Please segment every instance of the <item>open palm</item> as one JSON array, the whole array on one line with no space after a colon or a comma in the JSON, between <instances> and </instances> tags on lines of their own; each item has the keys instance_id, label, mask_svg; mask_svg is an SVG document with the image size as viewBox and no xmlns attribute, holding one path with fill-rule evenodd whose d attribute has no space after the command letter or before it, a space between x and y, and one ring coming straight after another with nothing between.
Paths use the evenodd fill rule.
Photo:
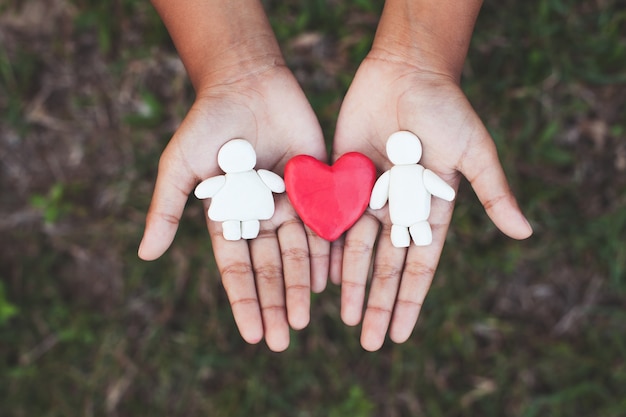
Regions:
<instances>
[{"instance_id":1,"label":"open palm","mask_svg":"<svg viewBox=\"0 0 626 417\"><path fill-rule=\"evenodd\" d=\"M152 202L147 215L146 228L139 252L141 258L151 260L160 257L172 242L187 198L199 182L207 178L222 174L217 164L217 153L222 145L234 138L244 138L252 144L257 154L256 169L263 168L282 174L286 161L298 154L308 154L324 161L326 156L322 133L314 113L293 76L285 67L277 66L224 85L215 85L201 91L185 119L162 154ZM289 326L298 329L305 327L309 320L310 290L318 292L324 288L328 271L329 243L307 231L284 195L276 195L276 211L270 220L262 221L259 236L252 240L227 241L223 238L221 223L207 220L216 261L242 337L252 344L264 338L271 350L282 351L289 345ZM211 200L204 200L206 210Z\"/></svg>"},{"instance_id":2,"label":"open palm","mask_svg":"<svg viewBox=\"0 0 626 417\"><path fill-rule=\"evenodd\" d=\"M504 233L519 240L532 234L530 227L520 211L507 183L492 139L455 80L442 74L428 72L399 60L379 58L372 52L360 66L341 108L333 148L333 160L349 151L358 151L370 156L380 172L391 168L385 152L386 139L396 131L407 130L416 134L423 144L423 155L420 164L432 170L457 190L461 173L468 179L491 219ZM342 318L348 325L356 325L361 321L366 285L372 258L374 262L370 294L363 321L361 343L367 350L376 350L382 345L387 331L394 342L403 342L410 336L438 263L455 203L433 198L430 221L433 231L433 243L425 247L397 248L391 245L390 234L391 224L387 210L370 210L347 232L344 241L334 244L331 259L331 280L342 285Z\"/></svg>"}]
</instances>

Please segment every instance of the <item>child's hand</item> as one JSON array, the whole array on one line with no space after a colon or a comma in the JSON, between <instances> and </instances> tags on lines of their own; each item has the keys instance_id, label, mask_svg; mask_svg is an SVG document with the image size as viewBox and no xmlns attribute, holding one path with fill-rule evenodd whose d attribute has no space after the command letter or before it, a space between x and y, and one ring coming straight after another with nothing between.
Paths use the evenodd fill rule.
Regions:
<instances>
[{"instance_id":1,"label":"child's hand","mask_svg":"<svg viewBox=\"0 0 626 417\"><path fill-rule=\"evenodd\" d=\"M461 173L468 179L491 219L501 231L516 239L526 238L533 232L520 211L506 181L493 141L453 77L425 71L388 54L371 52L359 68L341 108L334 143L333 159L349 151L359 151L370 157L381 172L391 168L385 152L386 139L396 131L407 130L416 134L423 143L423 155L420 164L432 170L457 190ZM347 233L344 241L333 245L331 252L331 280L342 285L341 314L345 324L356 325L361 319L365 290L371 259L375 256L370 294L363 321L361 343L365 349L375 350L381 347L388 329L392 340L399 343L409 339L438 263L455 203L433 198L430 220L433 230L433 243L425 247L412 246L407 250L393 247L389 236L391 225L387 209L369 210ZM376 254L372 254L377 237Z\"/></svg>"},{"instance_id":2,"label":"child's hand","mask_svg":"<svg viewBox=\"0 0 626 417\"><path fill-rule=\"evenodd\" d=\"M265 67L224 84L216 83L198 92L196 101L162 155L152 202L148 212L145 232L139 251L141 259L151 260L160 257L172 242L184 207L189 195L200 181L222 173L217 164L217 153L222 145L233 138L244 138L252 144L257 154L256 169L268 169L282 175L286 161L298 154L308 154L325 161L326 156L322 133L314 113L293 76L284 66ZM260 235L254 240L226 241L222 235L221 222L207 221L217 264L242 337L250 343L259 342L264 336L270 349L277 351L285 350L289 343L289 325L297 330L305 327L309 320L310 290L318 292L324 288L328 271L329 243L307 231L296 215L285 194L276 195L276 211L270 220L262 221ZM205 200L205 214L211 200Z\"/></svg>"}]
</instances>

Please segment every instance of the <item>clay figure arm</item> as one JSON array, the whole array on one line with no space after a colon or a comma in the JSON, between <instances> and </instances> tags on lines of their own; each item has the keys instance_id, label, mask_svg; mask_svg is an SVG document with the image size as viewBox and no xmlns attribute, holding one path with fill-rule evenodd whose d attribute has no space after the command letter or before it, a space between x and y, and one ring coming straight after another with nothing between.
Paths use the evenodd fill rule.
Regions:
<instances>
[{"instance_id":1,"label":"clay figure arm","mask_svg":"<svg viewBox=\"0 0 626 417\"><path fill-rule=\"evenodd\" d=\"M447 201L452 201L455 197L455 190L435 173L429 169L425 169L423 176L424 184L426 189L433 195Z\"/></svg>"},{"instance_id":2,"label":"clay figure arm","mask_svg":"<svg viewBox=\"0 0 626 417\"><path fill-rule=\"evenodd\" d=\"M371 194L370 201L369 205L371 209L377 210L382 208L386 203L388 199L389 192L390 178L390 171L386 171L381 175L375 183Z\"/></svg>"},{"instance_id":3,"label":"clay figure arm","mask_svg":"<svg viewBox=\"0 0 626 417\"><path fill-rule=\"evenodd\" d=\"M280 176L273 172L268 170L262 169L256 171L263 182L272 192L277 193L281 193L285 192L285 184L283 180Z\"/></svg>"},{"instance_id":4,"label":"clay figure arm","mask_svg":"<svg viewBox=\"0 0 626 417\"><path fill-rule=\"evenodd\" d=\"M194 194L198 199L202 199L211 198L216 195L218 191L222 188L226 181L225 175L221 175L219 176L211 177L201 182L195 189Z\"/></svg>"}]
</instances>

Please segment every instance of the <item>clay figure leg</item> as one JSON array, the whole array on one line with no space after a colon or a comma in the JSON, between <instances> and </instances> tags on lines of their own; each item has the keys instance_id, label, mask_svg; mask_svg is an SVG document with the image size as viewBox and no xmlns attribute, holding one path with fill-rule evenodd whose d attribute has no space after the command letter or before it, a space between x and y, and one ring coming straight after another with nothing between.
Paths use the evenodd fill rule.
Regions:
<instances>
[{"instance_id":1,"label":"clay figure leg","mask_svg":"<svg viewBox=\"0 0 626 417\"><path fill-rule=\"evenodd\" d=\"M235 241L241 239L241 222L237 220L227 220L222 223L223 233L224 239L231 241Z\"/></svg>"},{"instance_id":2,"label":"clay figure leg","mask_svg":"<svg viewBox=\"0 0 626 417\"><path fill-rule=\"evenodd\" d=\"M392 225L391 231L390 235L393 246L398 248L405 247L409 247L410 243L409 229L407 227L396 225Z\"/></svg>"},{"instance_id":3,"label":"clay figure leg","mask_svg":"<svg viewBox=\"0 0 626 417\"><path fill-rule=\"evenodd\" d=\"M422 221L414 224L409 228L410 234L414 242L418 246L426 246L432 244L432 231L430 225L427 221Z\"/></svg>"},{"instance_id":4,"label":"clay figure leg","mask_svg":"<svg viewBox=\"0 0 626 417\"><path fill-rule=\"evenodd\" d=\"M247 221L243 221L241 227L241 237L244 239L253 239L257 237L259 233L260 227L260 222L257 220L249 220Z\"/></svg>"}]
</instances>

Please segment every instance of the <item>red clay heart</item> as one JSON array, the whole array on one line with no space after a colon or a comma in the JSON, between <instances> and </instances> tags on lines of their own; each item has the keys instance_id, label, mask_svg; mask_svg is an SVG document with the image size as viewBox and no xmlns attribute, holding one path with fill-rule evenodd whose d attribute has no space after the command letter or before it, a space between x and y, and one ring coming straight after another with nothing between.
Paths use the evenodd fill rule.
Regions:
<instances>
[{"instance_id":1,"label":"red clay heart","mask_svg":"<svg viewBox=\"0 0 626 417\"><path fill-rule=\"evenodd\" d=\"M343 155L331 166L327 165L308 155L299 155L293 158L286 164L284 176L287 194L294 208L304 223L325 240L333 241L354 224L367 208L376 175L376 168L369 158L359 152L351 152Z\"/></svg>"}]
</instances>

